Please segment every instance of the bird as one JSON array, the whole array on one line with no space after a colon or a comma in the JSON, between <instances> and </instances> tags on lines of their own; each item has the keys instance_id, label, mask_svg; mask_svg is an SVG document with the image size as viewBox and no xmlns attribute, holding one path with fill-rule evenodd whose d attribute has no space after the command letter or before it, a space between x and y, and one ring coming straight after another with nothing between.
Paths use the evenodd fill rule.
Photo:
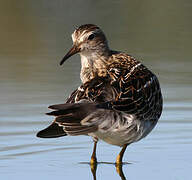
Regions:
<instances>
[{"instance_id":1,"label":"bird","mask_svg":"<svg viewBox=\"0 0 192 180\"><path fill-rule=\"evenodd\" d=\"M48 106L52 111L48 112L47 115L54 116L53 122L46 128L37 133L37 137L44 138L55 138L63 136L70 136L87 135L92 137L94 144L93 151L91 157L90 163L93 164L97 163L96 150L98 141L101 140L109 144L121 147L121 150L116 159L115 164L119 165L123 164L123 157L127 147L129 145L140 140L148 135L156 125L161 115L163 107L163 99L159 81L156 75L138 60L131 55L120 51L110 50L107 39L101 28L93 24L84 24L75 29L72 35L73 46L63 58L60 63L61 65L74 54L80 54L81 64L80 77L82 84L75 90L71 94L67 99L65 103Z\"/></svg>"}]
</instances>

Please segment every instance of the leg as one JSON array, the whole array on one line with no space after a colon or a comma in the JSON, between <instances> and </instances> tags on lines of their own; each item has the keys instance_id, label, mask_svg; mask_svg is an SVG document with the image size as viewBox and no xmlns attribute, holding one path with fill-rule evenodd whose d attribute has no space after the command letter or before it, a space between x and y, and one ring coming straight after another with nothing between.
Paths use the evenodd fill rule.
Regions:
<instances>
[{"instance_id":1,"label":"leg","mask_svg":"<svg viewBox=\"0 0 192 180\"><path fill-rule=\"evenodd\" d=\"M116 165L121 165L122 164L122 160L123 156L128 144L126 144L126 146L125 144L117 157L116 161Z\"/></svg>"},{"instance_id":2,"label":"leg","mask_svg":"<svg viewBox=\"0 0 192 180\"><path fill-rule=\"evenodd\" d=\"M90 164L93 165L91 164L96 164L97 163L96 152L97 141L94 141L94 145L93 152L91 158Z\"/></svg>"}]
</instances>

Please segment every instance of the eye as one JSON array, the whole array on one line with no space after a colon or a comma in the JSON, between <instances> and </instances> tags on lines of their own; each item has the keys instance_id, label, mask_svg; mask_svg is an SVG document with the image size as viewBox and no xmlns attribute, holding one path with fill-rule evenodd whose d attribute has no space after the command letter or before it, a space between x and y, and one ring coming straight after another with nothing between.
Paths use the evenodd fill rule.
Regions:
<instances>
[{"instance_id":1,"label":"eye","mask_svg":"<svg viewBox=\"0 0 192 180\"><path fill-rule=\"evenodd\" d=\"M88 40L92 40L95 36L96 35L93 34L89 35Z\"/></svg>"}]
</instances>

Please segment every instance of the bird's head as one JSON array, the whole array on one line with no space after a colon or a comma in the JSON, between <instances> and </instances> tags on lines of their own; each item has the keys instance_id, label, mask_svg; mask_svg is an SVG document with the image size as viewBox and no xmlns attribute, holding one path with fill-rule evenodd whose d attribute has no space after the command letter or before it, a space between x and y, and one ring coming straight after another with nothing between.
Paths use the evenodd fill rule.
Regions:
<instances>
[{"instance_id":1,"label":"bird's head","mask_svg":"<svg viewBox=\"0 0 192 180\"><path fill-rule=\"evenodd\" d=\"M104 34L101 29L97 26L92 24L86 24L81 26L74 31L72 35L73 45L71 49L69 51L64 57L60 63L61 66L68 58L77 53L79 53L85 56L90 56L90 55L98 52L102 53L102 52L104 53L108 51L108 45L107 40Z\"/></svg>"}]
</instances>

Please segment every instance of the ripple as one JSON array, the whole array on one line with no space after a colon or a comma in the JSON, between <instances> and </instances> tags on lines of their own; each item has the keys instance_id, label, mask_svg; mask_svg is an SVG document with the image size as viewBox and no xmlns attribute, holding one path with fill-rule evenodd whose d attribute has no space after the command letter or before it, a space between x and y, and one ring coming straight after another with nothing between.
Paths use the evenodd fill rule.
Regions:
<instances>
[{"instance_id":1,"label":"ripple","mask_svg":"<svg viewBox=\"0 0 192 180\"><path fill-rule=\"evenodd\" d=\"M30 151L18 153L13 153L5 155L3 158L0 157L0 159L7 159L6 157L14 157L25 156L30 155L43 153L47 152L51 152L62 151L67 150L82 149L87 149L84 147L66 147L64 148L54 148L42 150Z\"/></svg>"}]
</instances>

